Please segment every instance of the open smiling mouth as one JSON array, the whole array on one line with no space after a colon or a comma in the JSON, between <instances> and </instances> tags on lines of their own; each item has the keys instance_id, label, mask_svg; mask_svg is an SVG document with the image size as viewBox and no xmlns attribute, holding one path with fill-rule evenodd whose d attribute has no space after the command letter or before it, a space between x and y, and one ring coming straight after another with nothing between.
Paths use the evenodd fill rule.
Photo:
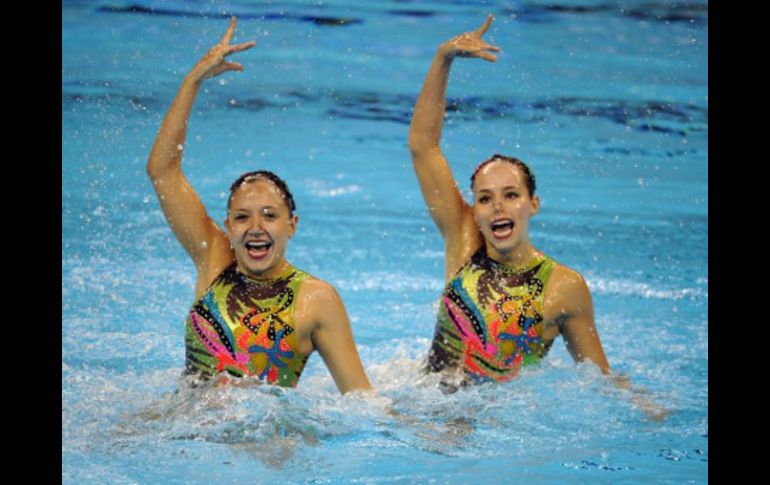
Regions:
<instances>
[{"instance_id":1,"label":"open smiling mouth","mask_svg":"<svg viewBox=\"0 0 770 485\"><path fill-rule=\"evenodd\" d=\"M252 258L256 259L260 259L266 256L273 244L271 241L247 241L245 245L248 255Z\"/></svg>"},{"instance_id":2,"label":"open smiling mouth","mask_svg":"<svg viewBox=\"0 0 770 485\"><path fill-rule=\"evenodd\" d=\"M502 219L493 222L490 226L492 233L495 238L502 239L510 236L512 232L515 225L514 221L510 219Z\"/></svg>"}]
</instances>

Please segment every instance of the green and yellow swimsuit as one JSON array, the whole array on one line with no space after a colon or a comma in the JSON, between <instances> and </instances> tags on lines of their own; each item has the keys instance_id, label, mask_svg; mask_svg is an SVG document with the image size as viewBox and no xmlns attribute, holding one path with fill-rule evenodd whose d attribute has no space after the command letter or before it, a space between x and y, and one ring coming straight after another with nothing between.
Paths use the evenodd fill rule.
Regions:
<instances>
[{"instance_id":1,"label":"green and yellow swimsuit","mask_svg":"<svg viewBox=\"0 0 770 485\"><path fill-rule=\"evenodd\" d=\"M554 260L540 253L523 268L515 270L488 257L483 246L469 260L446 286L441 298L435 334L428 357L427 370L435 372L461 368L464 375L463 384L470 382L507 381L516 375L521 366L537 363L546 355L554 340L543 340L543 308L544 290L556 264Z\"/></svg>"},{"instance_id":2,"label":"green and yellow swimsuit","mask_svg":"<svg viewBox=\"0 0 770 485\"><path fill-rule=\"evenodd\" d=\"M295 311L296 299L300 286L310 275L291 266L278 277L265 280L254 280L239 272L234 262L216 278L207 291L191 308L185 327L186 361L186 373L209 377L224 371L236 377L256 376L269 383L287 387L296 386L309 356L298 353L295 335Z\"/></svg>"}]
</instances>

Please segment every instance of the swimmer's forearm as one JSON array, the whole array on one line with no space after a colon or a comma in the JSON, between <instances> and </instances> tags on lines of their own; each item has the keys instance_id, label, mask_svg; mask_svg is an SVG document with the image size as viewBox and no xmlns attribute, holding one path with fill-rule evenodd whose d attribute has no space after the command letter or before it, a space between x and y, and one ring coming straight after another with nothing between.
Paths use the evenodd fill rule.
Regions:
<instances>
[{"instance_id":1,"label":"swimmer's forearm","mask_svg":"<svg viewBox=\"0 0 770 485\"><path fill-rule=\"evenodd\" d=\"M355 347L352 350L348 351L347 362L343 362L341 367L333 362L325 360L335 382L341 394L345 394L356 391L374 391L374 390L365 372Z\"/></svg>"},{"instance_id":2,"label":"swimmer's forearm","mask_svg":"<svg viewBox=\"0 0 770 485\"><path fill-rule=\"evenodd\" d=\"M433 60L416 103L410 127L409 138L409 148L413 154L437 148L440 143L446 106L446 88L453 58L444 51L442 45L438 50Z\"/></svg>"},{"instance_id":3,"label":"swimmer's forearm","mask_svg":"<svg viewBox=\"0 0 770 485\"><path fill-rule=\"evenodd\" d=\"M419 156L439 148L446 106L446 87L452 61L455 57L479 58L492 62L496 62L497 58L492 52L499 52L500 48L486 43L482 38L489 28L493 20L492 16L488 15L483 25L473 31L464 33L449 40L439 46L428 73L416 104L410 128L409 141L409 147L415 161L423 157Z\"/></svg>"},{"instance_id":4,"label":"swimmer's forearm","mask_svg":"<svg viewBox=\"0 0 770 485\"><path fill-rule=\"evenodd\" d=\"M364 382L366 383L361 383L349 386L343 388L343 387L338 388L341 394L347 394L351 392L357 392L361 391L369 393L374 393L374 395L378 395L376 391L368 381Z\"/></svg>"},{"instance_id":5,"label":"swimmer's forearm","mask_svg":"<svg viewBox=\"0 0 770 485\"><path fill-rule=\"evenodd\" d=\"M162 123L149 157L147 168L148 174L154 178L160 176L172 168L180 168L189 118L200 87L200 80L187 75L184 80Z\"/></svg>"},{"instance_id":6,"label":"swimmer's forearm","mask_svg":"<svg viewBox=\"0 0 770 485\"><path fill-rule=\"evenodd\" d=\"M610 376L614 385L618 388L632 393L630 397L632 403L646 414L648 418L654 421L660 421L666 418L670 414L670 410L655 402L650 396L648 391L642 388L632 386L630 379L623 375L612 373Z\"/></svg>"}]
</instances>

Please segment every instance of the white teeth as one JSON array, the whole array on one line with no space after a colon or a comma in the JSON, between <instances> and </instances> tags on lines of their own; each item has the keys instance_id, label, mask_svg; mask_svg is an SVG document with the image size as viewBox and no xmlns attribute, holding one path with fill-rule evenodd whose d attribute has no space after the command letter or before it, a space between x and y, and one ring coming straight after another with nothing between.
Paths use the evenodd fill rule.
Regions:
<instances>
[{"instance_id":1,"label":"white teeth","mask_svg":"<svg viewBox=\"0 0 770 485\"><path fill-rule=\"evenodd\" d=\"M266 241L255 242L251 241L253 242L247 242L246 245L247 249L251 249L260 250L269 248L271 245L271 243Z\"/></svg>"},{"instance_id":2,"label":"white teeth","mask_svg":"<svg viewBox=\"0 0 770 485\"><path fill-rule=\"evenodd\" d=\"M494 231L502 229L511 228L512 228L514 224L511 220L507 220L505 221L501 221L495 222L491 225L491 229Z\"/></svg>"}]
</instances>

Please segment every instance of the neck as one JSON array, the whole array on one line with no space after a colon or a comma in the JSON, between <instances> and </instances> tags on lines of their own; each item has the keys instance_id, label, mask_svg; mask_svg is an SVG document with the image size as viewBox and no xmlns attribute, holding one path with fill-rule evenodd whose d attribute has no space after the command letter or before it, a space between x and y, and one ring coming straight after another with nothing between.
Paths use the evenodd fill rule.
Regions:
<instances>
[{"instance_id":1,"label":"neck","mask_svg":"<svg viewBox=\"0 0 770 485\"><path fill-rule=\"evenodd\" d=\"M280 263L275 266L264 271L258 272L251 271L244 267L239 263L237 264L237 268L240 273L252 280L262 281L262 280L266 281L277 278L286 273L291 266L284 258Z\"/></svg>"},{"instance_id":2,"label":"neck","mask_svg":"<svg viewBox=\"0 0 770 485\"><path fill-rule=\"evenodd\" d=\"M506 251L499 251L487 242L486 245L487 255L496 262L504 264L513 268L521 268L526 266L534 259L538 252L529 241L525 241Z\"/></svg>"}]
</instances>

